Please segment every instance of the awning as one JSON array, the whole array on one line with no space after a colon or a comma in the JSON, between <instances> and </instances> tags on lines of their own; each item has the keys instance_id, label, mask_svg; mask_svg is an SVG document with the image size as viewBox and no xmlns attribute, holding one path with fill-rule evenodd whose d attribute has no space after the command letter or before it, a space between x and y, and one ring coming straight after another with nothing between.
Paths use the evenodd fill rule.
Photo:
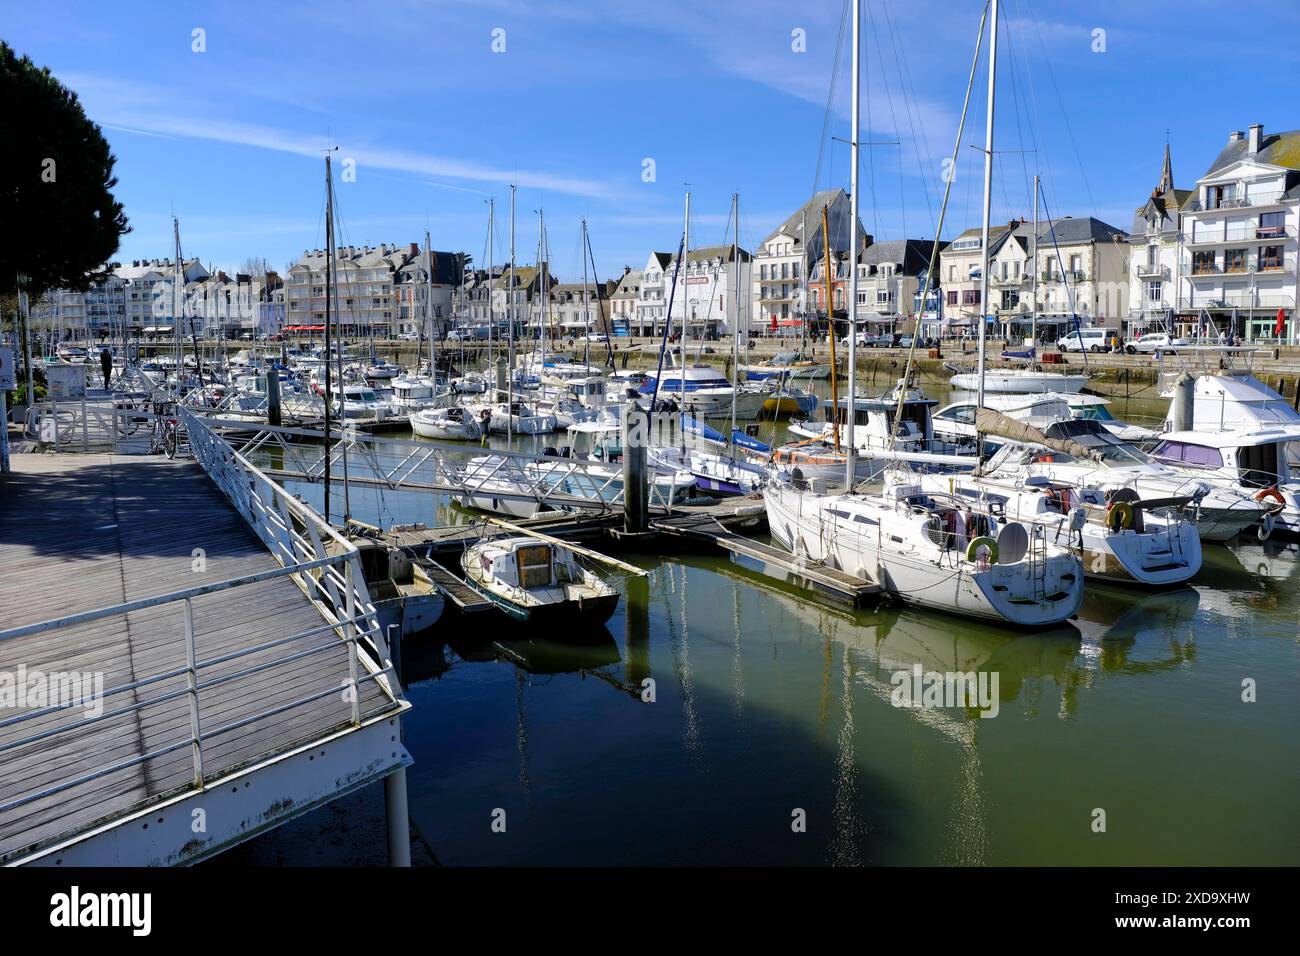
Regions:
<instances>
[{"instance_id":1,"label":"awning","mask_svg":"<svg viewBox=\"0 0 1300 956\"><path fill-rule=\"evenodd\" d=\"M157 326L153 327L145 327L142 331L147 334L150 333L170 333L174 330L172 326Z\"/></svg>"},{"instance_id":2,"label":"awning","mask_svg":"<svg viewBox=\"0 0 1300 956\"><path fill-rule=\"evenodd\" d=\"M324 325L290 325L284 327L283 331L288 332L311 331L324 331L325 327Z\"/></svg>"}]
</instances>

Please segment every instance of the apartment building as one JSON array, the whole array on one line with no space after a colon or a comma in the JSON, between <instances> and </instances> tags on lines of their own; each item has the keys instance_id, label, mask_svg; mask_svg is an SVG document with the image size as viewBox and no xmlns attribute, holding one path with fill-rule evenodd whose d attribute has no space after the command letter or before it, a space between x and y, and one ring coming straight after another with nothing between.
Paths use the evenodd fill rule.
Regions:
<instances>
[{"instance_id":1,"label":"apartment building","mask_svg":"<svg viewBox=\"0 0 1300 956\"><path fill-rule=\"evenodd\" d=\"M113 273L124 282L125 290L125 313L127 326L134 332L141 332L147 335L171 333L175 322L176 300L173 288L177 270L175 260L167 259L133 260L130 266L119 266ZM185 260L181 267L183 287L188 288L209 278L211 273L195 258ZM192 320L183 324L182 331L187 335L197 332L203 334L202 326L196 328ZM180 305L184 309L183 292Z\"/></svg>"},{"instance_id":2,"label":"apartment building","mask_svg":"<svg viewBox=\"0 0 1300 956\"><path fill-rule=\"evenodd\" d=\"M917 317L926 319L920 332L924 335L938 335L940 290L936 285L928 296L929 310L922 309L920 301L921 289L933 247L933 239L906 239L877 242L868 234L858 257L857 305L853 317L858 329L873 334L914 331ZM849 315L846 303L850 294L850 277L847 254L836 254L832 284L833 306L838 321L847 321ZM824 259L813 263L809 272L808 298L811 311L820 314L825 312L826 283ZM846 324L837 328L841 335L847 328Z\"/></svg>"},{"instance_id":3,"label":"apartment building","mask_svg":"<svg viewBox=\"0 0 1300 956\"><path fill-rule=\"evenodd\" d=\"M643 272L642 291L644 308L637 321L644 334L661 334L671 307L672 332L685 330L688 338L716 338L738 328L745 333L748 329L750 308L744 300L752 291L751 254L746 250L729 244L690 249L679 269L676 253L652 253Z\"/></svg>"},{"instance_id":4,"label":"apartment building","mask_svg":"<svg viewBox=\"0 0 1300 956\"><path fill-rule=\"evenodd\" d=\"M343 336L391 336L397 323L398 304L395 289L397 272L419 254L419 245L412 243L406 246L345 246L337 249L334 264L336 288L335 297L338 326ZM286 280L287 329L303 330L323 327L325 318L326 274L326 254L323 249L308 250L289 268Z\"/></svg>"},{"instance_id":5,"label":"apartment building","mask_svg":"<svg viewBox=\"0 0 1300 956\"><path fill-rule=\"evenodd\" d=\"M1228 143L1197 183L1182 207L1182 251L1179 258L1177 322L1184 333L1216 333L1254 340L1297 341L1295 309L1300 288L1297 284L1297 236L1300 229L1300 130L1269 134L1258 124L1230 134Z\"/></svg>"},{"instance_id":6,"label":"apartment building","mask_svg":"<svg viewBox=\"0 0 1300 956\"><path fill-rule=\"evenodd\" d=\"M980 315L992 317L989 334L1016 339L1029 333L1035 312L1039 339L1050 339L1068 330L1076 321L1083 327L1102 326L1119 328L1128 311L1129 286L1128 261L1130 251L1127 233L1096 218L1067 216L1040 224L1036 238L1032 224L1017 219L990 229L988 303L981 303L982 236L979 227L964 231L941 254L941 277L945 295L945 328L949 331L976 331Z\"/></svg>"},{"instance_id":7,"label":"apartment building","mask_svg":"<svg viewBox=\"0 0 1300 956\"><path fill-rule=\"evenodd\" d=\"M557 283L556 278L544 266L528 265L516 265L513 270L507 264L496 279L492 290L493 316L499 329L508 332L510 322L514 323L516 337L525 335L525 329L531 327L535 333L545 321L546 298L542 293L542 289L551 290Z\"/></svg>"},{"instance_id":8,"label":"apartment building","mask_svg":"<svg viewBox=\"0 0 1300 956\"><path fill-rule=\"evenodd\" d=\"M824 244L822 240L822 216L825 208L831 235L831 249L843 252L851 248L849 221L851 214L849 195L844 189L838 188L819 191L768 235L754 252L751 283L755 326L766 329L800 329L809 310L808 292L804 280L812 264L824 259ZM859 222L857 231L860 240L865 234Z\"/></svg>"},{"instance_id":9,"label":"apartment building","mask_svg":"<svg viewBox=\"0 0 1300 956\"><path fill-rule=\"evenodd\" d=\"M644 274L643 270L635 270L625 266L623 275L618 281L610 299L611 326L619 334L628 334L636 328L636 309Z\"/></svg>"},{"instance_id":10,"label":"apartment building","mask_svg":"<svg viewBox=\"0 0 1300 956\"><path fill-rule=\"evenodd\" d=\"M982 228L975 227L963 231L945 247L940 256L939 281L944 291L942 329L944 336L977 330L980 316L986 314L981 300ZM1011 235L1022 227L1020 220L1013 219L1006 224L990 225L990 259L998 265L991 269L992 274L999 275L1002 261L996 258ZM1019 289L1019 279L1028 267L1027 244L1017 244L1019 255L1009 251L1005 258L1008 263L1017 263L1008 269L1008 283L1014 276ZM1002 292L1011 286L990 284L990 298L1000 303ZM1019 299L1017 295L1015 301L1017 308Z\"/></svg>"},{"instance_id":11,"label":"apartment building","mask_svg":"<svg viewBox=\"0 0 1300 956\"><path fill-rule=\"evenodd\" d=\"M642 280L635 308L636 322L636 335L655 335L657 329L662 331L666 316L667 302L665 291L669 281L666 275L670 265L676 258L674 254L663 252L652 252L642 272Z\"/></svg>"},{"instance_id":12,"label":"apartment building","mask_svg":"<svg viewBox=\"0 0 1300 956\"><path fill-rule=\"evenodd\" d=\"M416 336L433 334L437 338L443 338L451 327L454 303L464 275L464 254L432 250L426 254L421 248L394 275L394 299L396 307L396 322L393 330L399 335ZM429 323L428 316L432 317L432 330Z\"/></svg>"},{"instance_id":13,"label":"apartment building","mask_svg":"<svg viewBox=\"0 0 1300 956\"><path fill-rule=\"evenodd\" d=\"M1136 210L1129 236L1130 273L1126 337L1134 337L1148 331L1162 331L1169 328L1177 307L1182 209L1194 191L1175 188L1169 146L1166 145L1160 180L1144 204Z\"/></svg>"},{"instance_id":14,"label":"apartment building","mask_svg":"<svg viewBox=\"0 0 1300 956\"><path fill-rule=\"evenodd\" d=\"M600 282L555 283L550 289L548 314L544 323L550 336L580 337L592 333L602 334L610 331L611 311L611 299L618 285L618 280L607 280Z\"/></svg>"}]
</instances>

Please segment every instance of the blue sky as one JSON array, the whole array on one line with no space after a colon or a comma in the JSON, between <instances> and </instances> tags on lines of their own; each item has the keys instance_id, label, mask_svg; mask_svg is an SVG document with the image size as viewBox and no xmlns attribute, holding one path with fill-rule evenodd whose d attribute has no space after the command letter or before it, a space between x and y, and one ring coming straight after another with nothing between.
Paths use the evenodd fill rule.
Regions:
<instances>
[{"instance_id":1,"label":"blue sky","mask_svg":"<svg viewBox=\"0 0 1300 956\"><path fill-rule=\"evenodd\" d=\"M133 228L117 256L122 260L171 254L171 213L180 217L185 253L227 270L256 255L280 269L307 248L323 245L323 149L356 162L356 181L337 184L341 240L361 244L420 242L427 227L437 248L486 257L487 197L497 197L496 261L508 255L509 182L518 184L516 256L522 262L536 259L538 208L544 208L552 262L561 279L580 278L579 222L585 215L602 275L642 266L651 249L675 249L680 238L683 192L692 189L692 246L724 242L731 192L741 193L741 243L751 248L817 188L847 184L849 110L848 35L833 89L828 138L822 133L843 4L746 0L627 2L334 2L1 2L3 38L76 90L118 155L119 194ZM1300 75L1300 9L1281 3L1132 0L1069 3L1002 0L994 220L1031 213L1029 180L1039 171L1052 215L1095 215L1123 228L1157 179L1167 129L1178 186L1190 186L1226 142L1229 132L1259 121L1267 131L1300 127L1293 98ZM942 189L941 160L951 152L982 5L978 0L867 0L864 15L864 153L862 219L877 239L932 237ZM981 155L964 143L944 238L980 222ZM967 142L983 144L985 82L982 63L966 131ZM194 29L205 31L206 52L193 52ZM655 162L655 182L642 181L645 159ZM492 51L495 30L504 30L505 52ZM804 30L806 52L795 52L794 30ZM1104 30L1105 52L1094 51L1096 29Z\"/></svg>"}]
</instances>

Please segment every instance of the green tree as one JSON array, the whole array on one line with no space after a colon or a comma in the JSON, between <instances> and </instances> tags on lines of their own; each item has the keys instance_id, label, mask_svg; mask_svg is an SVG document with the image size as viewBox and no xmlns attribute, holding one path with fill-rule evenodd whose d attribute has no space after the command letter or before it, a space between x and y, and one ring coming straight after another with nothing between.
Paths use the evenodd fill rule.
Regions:
<instances>
[{"instance_id":1,"label":"green tree","mask_svg":"<svg viewBox=\"0 0 1300 956\"><path fill-rule=\"evenodd\" d=\"M53 288L83 289L104 273L105 265L118 249L121 235L130 230L121 204L113 197L115 159L99 126L87 118L76 94L25 56L19 57L7 43L0 41L0 188L0 296L14 293L18 274L25 274L32 301Z\"/></svg>"}]
</instances>

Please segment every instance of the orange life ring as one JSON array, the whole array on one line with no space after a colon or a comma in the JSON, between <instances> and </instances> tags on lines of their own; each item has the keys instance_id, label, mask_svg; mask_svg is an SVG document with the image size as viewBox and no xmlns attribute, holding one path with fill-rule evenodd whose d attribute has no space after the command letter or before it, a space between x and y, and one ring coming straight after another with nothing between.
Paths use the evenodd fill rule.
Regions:
<instances>
[{"instance_id":1,"label":"orange life ring","mask_svg":"<svg viewBox=\"0 0 1300 956\"><path fill-rule=\"evenodd\" d=\"M1043 454L1038 456L1035 460L1040 463L1054 463L1054 456L1050 454Z\"/></svg>"},{"instance_id":2,"label":"orange life ring","mask_svg":"<svg viewBox=\"0 0 1300 956\"><path fill-rule=\"evenodd\" d=\"M1262 501L1268 498L1272 499L1279 505L1285 507L1287 503L1285 498L1276 485L1268 488L1262 489L1253 496L1255 501Z\"/></svg>"}]
</instances>

